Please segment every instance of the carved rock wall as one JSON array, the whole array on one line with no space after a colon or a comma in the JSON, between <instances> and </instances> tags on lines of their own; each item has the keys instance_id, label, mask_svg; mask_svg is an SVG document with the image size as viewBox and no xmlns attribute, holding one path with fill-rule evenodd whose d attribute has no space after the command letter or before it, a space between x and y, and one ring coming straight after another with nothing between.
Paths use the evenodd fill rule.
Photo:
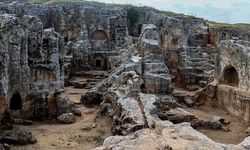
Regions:
<instances>
[{"instance_id":1,"label":"carved rock wall","mask_svg":"<svg viewBox=\"0 0 250 150\"><path fill-rule=\"evenodd\" d=\"M29 110L33 101L27 101L31 95L35 95L40 96L45 100L49 92L53 90L56 91L62 88L63 84L62 77L63 79L63 74L61 71L63 61L60 56L59 51L63 51L60 46L60 35L52 29L43 29L43 25L41 21L36 17L32 16L26 16L19 17L15 15L5 14L0 15L1 20L0 24L1 36L0 42L1 52L1 73L0 78L1 82L0 86L1 100L5 102L5 106L9 105L11 100L17 100L11 97L16 93L20 94L22 101L23 108L24 112Z\"/></svg>"}]
</instances>

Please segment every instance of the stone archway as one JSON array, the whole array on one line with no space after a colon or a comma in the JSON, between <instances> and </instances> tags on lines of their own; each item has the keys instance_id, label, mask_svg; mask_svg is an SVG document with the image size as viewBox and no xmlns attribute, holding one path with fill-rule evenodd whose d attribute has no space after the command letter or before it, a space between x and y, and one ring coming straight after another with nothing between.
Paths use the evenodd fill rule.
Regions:
<instances>
[{"instance_id":1,"label":"stone archway","mask_svg":"<svg viewBox=\"0 0 250 150\"><path fill-rule=\"evenodd\" d=\"M94 51L107 51L109 48L109 39L108 35L105 31L101 30L97 30L93 32L91 36L92 40L92 46Z\"/></svg>"},{"instance_id":2,"label":"stone archway","mask_svg":"<svg viewBox=\"0 0 250 150\"><path fill-rule=\"evenodd\" d=\"M92 34L92 39L95 40L99 40L103 41L104 40L108 40L108 36L106 32L102 30L96 30L98 31L94 31Z\"/></svg>"},{"instance_id":3,"label":"stone archway","mask_svg":"<svg viewBox=\"0 0 250 150\"><path fill-rule=\"evenodd\" d=\"M236 87L240 86L239 85L239 75L236 69L234 68L236 67L234 67L230 65L230 66L225 67L223 72L222 83L228 85Z\"/></svg>"},{"instance_id":4,"label":"stone archway","mask_svg":"<svg viewBox=\"0 0 250 150\"><path fill-rule=\"evenodd\" d=\"M12 96L10 100L10 109L13 110L21 110L22 108L22 99L20 94L17 90Z\"/></svg>"}]
</instances>

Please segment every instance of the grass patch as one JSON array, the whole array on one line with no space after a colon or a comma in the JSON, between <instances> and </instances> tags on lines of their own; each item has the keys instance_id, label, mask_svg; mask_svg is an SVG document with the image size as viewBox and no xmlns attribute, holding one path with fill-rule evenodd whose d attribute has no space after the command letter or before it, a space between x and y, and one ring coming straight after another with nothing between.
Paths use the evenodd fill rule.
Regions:
<instances>
[{"instance_id":1,"label":"grass patch","mask_svg":"<svg viewBox=\"0 0 250 150\"><path fill-rule=\"evenodd\" d=\"M97 145L97 146L102 145L105 139L106 132L104 130L100 129L96 130L96 133L93 134L95 135L79 135L81 134L73 136L71 139L80 144L85 143L91 143ZM90 127L84 127L86 128L81 128L82 131L89 131L93 129Z\"/></svg>"},{"instance_id":2,"label":"grass patch","mask_svg":"<svg viewBox=\"0 0 250 150\"><path fill-rule=\"evenodd\" d=\"M139 7L133 6L128 6L124 8L127 10L127 19L131 22L129 23L134 24L138 21L140 13L139 11Z\"/></svg>"},{"instance_id":3,"label":"grass patch","mask_svg":"<svg viewBox=\"0 0 250 150\"><path fill-rule=\"evenodd\" d=\"M238 48L233 48L229 49L229 51L230 55L234 55L240 52L240 49Z\"/></svg>"},{"instance_id":4,"label":"grass patch","mask_svg":"<svg viewBox=\"0 0 250 150\"><path fill-rule=\"evenodd\" d=\"M106 133L104 130L100 129L99 128L96 132L98 133L98 135L104 136Z\"/></svg>"},{"instance_id":5,"label":"grass patch","mask_svg":"<svg viewBox=\"0 0 250 150\"><path fill-rule=\"evenodd\" d=\"M4 29L0 29L0 39L2 39L4 34L5 34L11 31L9 28L2 28Z\"/></svg>"},{"instance_id":6,"label":"grass patch","mask_svg":"<svg viewBox=\"0 0 250 150\"><path fill-rule=\"evenodd\" d=\"M72 3L81 4L92 5L97 7L112 8L124 8L130 6L134 6L132 5L123 4L109 3L105 3L93 1L83 0L31 0L26 2L29 2L27 3L43 4L55 4Z\"/></svg>"},{"instance_id":7,"label":"grass patch","mask_svg":"<svg viewBox=\"0 0 250 150\"><path fill-rule=\"evenodd\" d=\"M222 23L211 21L207 21L205 22L211 26L219 27L226 28L234 28L239 29L245 31L249 31L250 29L250 24L242 23L232 24Z\"/></svg>"},{"instance_id":8,"label":"grass patch","mask_svg":"<svg viewBox=\"0 0 250 150\"><path fill-rule=\"evenodd\" d=\"M59 4L68 3L81 4L90 5L102 8L123 8L127 10L128 14L128 21L129 19L131 24L136 23L139 17L141 7L139 7L129 4L123 4L109 3L105 3L93 1L83 0L23 0L24 2L40 4L45 4L43 5L50 4ZM234 28L246 31L249 31L250 29L250 24L240 23L236 24L232 24L222 23L206 20L204 21L211 26L221 27L230 28ZM194 19L192 20L198 19L196 16L192 15L188 15L180 13L176 13L168 11L160 11L160 13L164 14L164 15L176 18L185 18Z\"/></svg>"},{"instance_id":9,"label":"grass patch","mask_svg":"<svg viewBox=\"0 0 250 150\"><path fill-rule=\"evenodd\" d=\"M75 141L80 144L83 143L90 143L98 145L102 145L103 141L104 143L105 138L100 135L90 136L84 136L80 135L76 137L74 137L74 139Z\"/></svg>"}]
</instances>

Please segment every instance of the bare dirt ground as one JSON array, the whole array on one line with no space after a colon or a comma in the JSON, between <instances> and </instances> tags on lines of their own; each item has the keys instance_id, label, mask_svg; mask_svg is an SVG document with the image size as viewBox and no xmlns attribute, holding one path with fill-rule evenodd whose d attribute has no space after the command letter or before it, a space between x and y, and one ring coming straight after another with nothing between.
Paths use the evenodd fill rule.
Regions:
<instances>
[{"instance_id":1,"label":"bare dirt ground","mask_svg":"<svg viewBox=\"0 0 250 150\"><path fill-rule=\"evenodd\" d=\"M221 130L215 130L201 129L197 130L199 131L206 135L210 138L217 142L221 143L232 144L238 144L242 142L246 137L247 135L245 132L245 130L250 126L234 117L230 115L230 114L223 110L215 107L206 106L202 106L198 108L186 108L184 109L195 115L197 118L205 120L213 120L214 117L222 117L226 119L226 121L230 121L230 123L228 126L231 131L230 132L226 132ZM175 87L174 92L182 93L186 93L186 94L191 96L195 94L195 92L189 91L186 90L181 88Z\"/></svg>"},{"instance_id":2,"label":"bare dirt ground","mask_svg":"<svg viewBox=\"0 0 250 150\"><path fill-rule=\"evenodd\" d=\"M91 108L86 108L80 104L80 100L81 94L87 90L85 89L78 89L72 86L68 86L70 87L65 87L65 94L67 94L70 100L76 104L78 108L82 113L82 117L78 117L76 123L68 125L59 124L55 122L36 122L31 126L23 126L19 125L14 127L17 128L26 129L31 131L37 137L38 143L33 145L17 146L10 147L14 150L88 150L102 145L103 140L111 135L110 128L110 124L109 119L99 115L99 107ZM229 132L215 130L199 129L199 131L203 133L217 142L222 143L233 144L237 144L243 141L246 136L245 131L248 126L242 122L231 116L226 112L220 109L206 106L202 106L198 108L184 108L188 111L194 114L197 118L206 120L210 120L217 116L223 117L230 122L229 127L231 131ZM186 92L188 91L178 88L174 92ZM193 95L195 92L188 92L188 95ZM97 125L94 129L92 126L96 124Z\"/></svg>"},{"instance_id":3,"label":"bare dirt ground","mask_svg":"<svg viewBox=\"0 0 250 150\"><path fill-rule=\"evenodd\" d=\"M14 150L87 150L92 149L98 146L102 146L103 140L111 135L109 119L99 115L99 107L93 108L87 108L79 104L81 95L87 89L77 89L73 87L66 87L65 92L68 96L70 100L77 104L78 108L82 113L82 117L78 117L76 123L67 125L61 124L54 122L36 122L31 126L21 126L19 125L14 128L26 129L32 132L36 137L38 141L35 145L16 146L10 147ZM94 129L93 126L97 125Z\"/></svg>"},{"instance_id":4,"label":"bare dirt ground","mask_svg":"<svg viewBox=\"0 0 250 150\"><path fill-rule=\"evenodd\" d=\"M238 144L242 142L246 137L247 136L245 132L246 128L247 130L248 125L243 123L243 122L232 116L231 116L226 112L220 109L214 107L202 106L203 107L195 108L186 108L186 110L194 114L197 118L207 120L211 120L216 116L222 117L226 119L226 121L230 121L230 123L228 126L231 131L227 132L220 130L216 130L200 129L197 131L199 131L206 135L210 138L217 142L221 143L232 144Z\"/></svg>"}]
</instances>

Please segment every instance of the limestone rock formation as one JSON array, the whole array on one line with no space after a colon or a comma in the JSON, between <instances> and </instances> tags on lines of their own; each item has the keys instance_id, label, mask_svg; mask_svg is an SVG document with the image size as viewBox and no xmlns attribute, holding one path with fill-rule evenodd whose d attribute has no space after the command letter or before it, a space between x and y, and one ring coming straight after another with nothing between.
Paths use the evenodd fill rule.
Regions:
<instances>
[{"instance_id":1,"label":"limestone rock formation","mask_svg":"<svg viewBox=\"0 0 250 150\"><path fill-rule=\"evenodd\" d=\"M71 113L66 113L64 114L63 114L57 117L58 122L66 124L71 124L76 122L76 117Z\"/></svg>"},{"instance_id":2,"label":"limestone rock formation","mask_svg":"<svg viewBox=\"0 0 250 150\"><path fill-rule=\"evenodd\" d=\"M105 8L83 3L59 3L43 5L21 2L4 3L0 2L0 115L6 109L10 108L10 112L19 113L18 117L43 120L56 118L60 123L68 124L77 122L76 116L81 116L81 111L75 108L81 103L72 101L65 95L64 86L73 86L80 89L84 89L80 100L86 107L100 107L100 115L106 115L111 121L111 130L114 135L105 140L103 146L96 149L158 149L167 150L184 149L193 150L201 148L218 150L227 149L239 150L250 149L249 136L239 145L217 143L196 130L201 129L220 130L229 132L228 123L223 117L201 119L185 108L190 107L197 108L202 104L219 108L227 111L248 124L250 120L249 71L250 33L230 28L223 28L211 26L204 19L184 16L170 16L152 8L138 6L135 20L131 20L129 8ZM30 132L3 132L0 137L0 143L17 144L28 144L36 141ZM9 116L2 119L5 125L12 122ZM85 78L85 81L70 81L74 78ZM92 82L101 80L97 85Z\"/></svg>"},{"instance_id":3,"label":"limestone rock formation","mask_svg":"<svg viewBox=\"0 0 250 150\"><path fill-rule=\"evenodd\" d=\"M0 141L1 143L5 143L15 145L19 145L34 144L38 141L36 139L32 134L32 133L28 131L1 131Z\"/></svg>"},{"instance_id":4,"label":"limestone rock formation","mask_svg":"<svg viewBox=\"0 0 250 150\"><path fill-rule=\"evenodd\" d=\"M238 145L229 145L217 143L207 137L201 133L193 129L188 123L184 123L176 125L174 125L168 122L164 122L162 125L162 132L159 136L156 131L150 131L150 129L145 129L138 131L131 135L127 136L115 136L107 138L104 142L103 147L97 148L95 150L104 150L116 148L117 149L127 149L131 150L142 149L158 150L156 149L172 150L177 149L181 150L184 149L193 150L202 148L206 150L212 150L210 149L219 150L229 149L240 150L247 150L249 146L249 138L245 139L243 142Z\"/></svg>"}]
</instances>

